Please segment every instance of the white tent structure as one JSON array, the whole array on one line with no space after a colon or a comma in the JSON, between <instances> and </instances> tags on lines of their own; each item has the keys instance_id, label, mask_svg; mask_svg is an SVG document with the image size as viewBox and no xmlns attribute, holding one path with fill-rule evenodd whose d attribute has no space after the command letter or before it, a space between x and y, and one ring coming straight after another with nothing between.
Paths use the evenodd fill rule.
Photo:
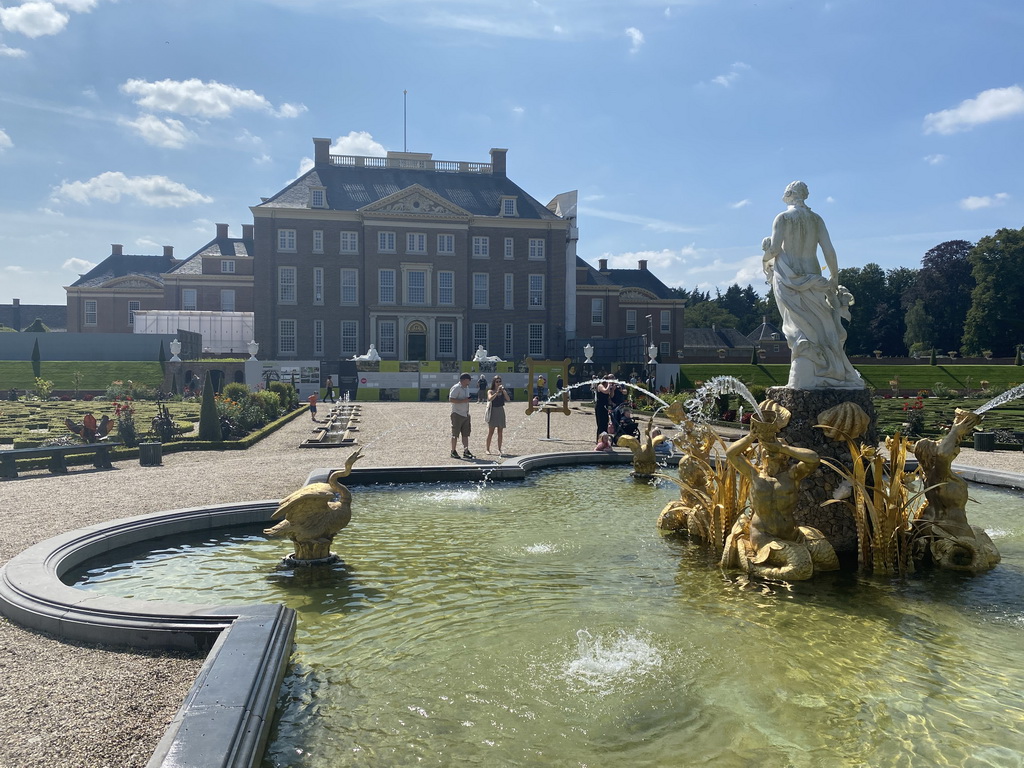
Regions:
<instances>
[{"instance_id":1,"label":"white tent structure","mask_svg":"<svg viewBox=\"0 0 1024 768\"><path fill-rule=\"evenodd\" d=\"M254 314L250 312L190 311L145 310L135 312L134 334L177 334L180 329L201 334L203 338L202 347L204 352L223 353L241 353L246 351L248 342L254 338Z\"/></svg>"}]
</instances>

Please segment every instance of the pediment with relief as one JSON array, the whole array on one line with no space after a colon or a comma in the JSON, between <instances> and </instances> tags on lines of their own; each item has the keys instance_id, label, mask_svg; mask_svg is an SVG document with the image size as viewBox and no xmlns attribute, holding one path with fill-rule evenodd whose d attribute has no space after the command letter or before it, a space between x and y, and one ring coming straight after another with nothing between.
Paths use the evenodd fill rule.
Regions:
<instances>
[{"instance_id":1,"label":"pediment with relief","mask_svg":"<svg viewBox=\"0 0 1024 768\"><path fill-rule=\"evenodd\" d=\"M108 289L112 288L123 289L136 289L163 290L163 286L160 282L137 275L112 279L101 286Z\"/></svg>"},{"instance_id":2,"label":"pediment with relief","mask_svg":"<svg viewBox=\"0 0 1024 768\"><path fill-rule=\"evenodd\" d=\"M420 216L438 218L469 218L469 212L428 189L416 184L358 209L362 213L387 214L405 216Z\"/></svg>"}]
</instances>

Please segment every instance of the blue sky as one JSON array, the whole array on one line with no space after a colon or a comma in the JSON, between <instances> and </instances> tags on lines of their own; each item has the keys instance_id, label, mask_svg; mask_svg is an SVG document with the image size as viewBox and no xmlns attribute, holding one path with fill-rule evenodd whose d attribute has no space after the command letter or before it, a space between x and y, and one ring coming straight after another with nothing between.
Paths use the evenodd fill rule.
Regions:
<instances>
[{"instance_id":1,"label":"blue sky","mask_svg":"<svg viewBox=\"0 0 1024 768\"><path fill-rule=\"evenodd\" d=\"M948 239L976 240L1002 227L1024 227L1021 146L1024 135L1024 4L1016 0L789 0L516 0L510 4L472 0L33 0L0 2L0 302L65 303L64 287L122 243L127 253L158 254L166 243L184 258L214 237L214 222L228 222L234 237L252 220L248 208L288 184L312 157L312 137L331 137L337 153L382 154L386 149L431 152L436 159L487 161L490 147L508 147L508 175L542 203L569 189L580 191L580 256L632 268L642 257L667 284L709 290L738 282L764 292L759 253L788 182L801 178L811 187L808 203L825 217L842 266L918 267L924 251ZM403 125L404 90L409 120Z\"/></svg>"}]
</instances>

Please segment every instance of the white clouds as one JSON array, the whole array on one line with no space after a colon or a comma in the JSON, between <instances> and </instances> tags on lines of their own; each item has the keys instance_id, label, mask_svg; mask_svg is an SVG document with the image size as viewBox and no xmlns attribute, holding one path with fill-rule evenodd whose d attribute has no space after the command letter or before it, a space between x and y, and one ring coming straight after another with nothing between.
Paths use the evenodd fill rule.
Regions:
<instances>
[{"instance_id":1,"label":"white clouds","mask_svg":"<svg viewBox=\"0 0 1024 768\"><path fill-rule=\"evenodd\" d=\"M88 272L96 266L95 263L79 258L72 257L68 259L61 265L62 269L67 270L76 274L82 275Z\"/></svg>"},{"instance_id":2,"label":"white clouds","mask_svg":"<svg viewBox=\"0 0 1024 768\"><path fill-rule=\"evenodd\" d=\"M13 143L8 134L4 130L0 129L0 152L13 147Z\"/></svg>"},{"instance_id":3,"label":"white clouds","mask_svg":"<svg viewBox=\"0 0 1024 768\"><path fill-rule=\"evenodd\" d=\"M628 252L617 254L603 253L601 258L607 258L609 266L614 269L637 269L639 260L647 260L648 268L654 271L670 269L686 263L688 257L696 256L696 248L692 245L680 249L669 249Z\"/></svg>"},{"instance_id":4,"label":"white clouds","mask_svg":"<svg viewBox=\"0 0 1024 768\"><path fill-rule=\"evenodd\" d=\"M923 158L925 162L931 165L938 165L942 163L946 160L946 156L942 154L930 154Z\"/></svg>"},{"instance_id":5,"label":"white clouds","mask_svg":"<svg viewBox=\"0 0 1024 768\"><path fill-rule=\"evenodd\" d=\"M121 124L130 127L148 143L154 146L166 148L179 149L197 136L180 121L172 118L161 119L153 115L146 114L133 121L122 120Z\"/></svg>"},{"instance_id":6,"label":"white clouds","mask_svg":"<svg viewBox=\"0 0 1024 768\"><path fill-rule=\"evenodd\" d=\"M729 204L729 207L733 209L740 209L746 207L751 204L751 199L744 199L737 202Z\"/></svg>"},{"instance_id":7,"label":"white clouds","mask_svg":"<svg viewBox=\"0 0 1024 768\"><path fill-rule=\"evenodd\" d=\"M677 233L694 232L694 228L688 227L672 222L652 218L597 209L587 207L581 209L581 213L599 218L641 226L645 229L658 232L673 232Z\"/></svg>"},{"instance_id":8,"label":"white clouds","mask_svg":"<svg viewBox=\"0 0 1024 768\"><path fill-rule=\"evenodd\" d=\"M731 87L735 83L736 83L744 72L750 69L750 66L742 62L735 62L731 67L728 73L716 77L712 79L712 83L727 88Z\"/></svg>"},{"instance_id":9,"label":"white clouds","mask_svg":"<svg viewBox=\"0 0 1024 768\"><path fill-rule=\"evenodd\" d=\"M1009 198L1008 193L996 193L998 194L987 196L970 196L961 200L959 204L962 209L967 210L975 210L1003 205Z\"/></svg>"},{"instance_id":10,"label":"white clouds","mask_svg":"<svg viewBox=\"0 0 1024 768\"><path fill-rule=\"evenodd\" d=\"M25 50L17 48L12 48L4 44L0 43L0 56L3 56L11 58L20 58L24 57L28 54Z\"/></svg>"},{"instance_id":11,"label":"white clouds","mask_svg":"<svg viewBox=\"0 0 1024 768\"><path fill-rule=\"evenodd\" d=\"M641 48L645 41L643 33L635 27L630 26L625 31L626 36L630 39L630 54L636 54Z\"/></svg>"},{"instance_id":12,"label":"white clouds","mask_svg":"<svg viewBox=\"0 0 1024 768\"><path fill-rule=\"evenodd\" d=\"M980 93L976 98L963 101L957 107L926 115L924 122L924 130L926 134L937 133L946 135L968 130L982 124L1019 115L1024 114L1024 89L1015 85L1005 88L990 89Z\"/></svg>"},{"instance_id":13,"label":"white clouds","mask_svg":"<svg viewBox=\"0 0 1024 768\"><path fill-rule=\"evenodd\" d=\"M283 104L278 110L263 96L251 90L245 90L214 81L206 82L194 78L182 81L166 80L151 82L132 78L120 86L122 92L135 98L137 104L147 110L169 112L191 117L208 118L227 118L236 110L250 110L261 111L285 118L293 118L306 111L305 105Z\"/></svg>"},{"instance_id":14,"label":"white clouds","mask_svg":"<svg viewBox=\"0 0 1024 768\"><path fill-rule=\"evenodd\" d=\"M8 7L0 7L0 24L8 31L18 33L31 38L61 33L69 21L69 16L61 12L51 2L27 2L18 6Z\"/></svg>"},{"instance_id":15,"label":"white clouds","mask_svg":"<svg viewBox=\"0 0 1024 768\"><path fill-rule=\"evenodd\" d=\"M122 173L107 171L86 181L64 182L54 190L54 198L66 200L89 205L93 200L117 204L123 196L134 198L145 205L155 207L179 207L199 203L211 203L212 199L164 176L129 177Z\"/></svg>"}]
</instances>

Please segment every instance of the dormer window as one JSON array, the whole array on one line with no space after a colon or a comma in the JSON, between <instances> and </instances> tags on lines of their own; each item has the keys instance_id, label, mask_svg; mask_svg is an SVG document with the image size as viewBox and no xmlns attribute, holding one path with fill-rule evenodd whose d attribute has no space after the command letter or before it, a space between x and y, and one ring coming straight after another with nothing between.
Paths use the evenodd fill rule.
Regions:
<instances>
[{"instance_id":1,"label":"dormer window","mask_svg":"<svg viewBox=\"0 0 1024 768\"><path fill-rule=\"evenodd\" d=\"M501 216L506 217L518 217L517 206L517 197L501 197Z\"/></svg>"},{"instance_id":2,"label":"dormer window","mask_svg":"<svg viewBox=\"0 0 1024 768\"><path fill-rule=\"evenodd\" d=\"M326 208L326 193L324 188L310 188L310 207L315 208Z\"/></svg>"}]
</instances>

